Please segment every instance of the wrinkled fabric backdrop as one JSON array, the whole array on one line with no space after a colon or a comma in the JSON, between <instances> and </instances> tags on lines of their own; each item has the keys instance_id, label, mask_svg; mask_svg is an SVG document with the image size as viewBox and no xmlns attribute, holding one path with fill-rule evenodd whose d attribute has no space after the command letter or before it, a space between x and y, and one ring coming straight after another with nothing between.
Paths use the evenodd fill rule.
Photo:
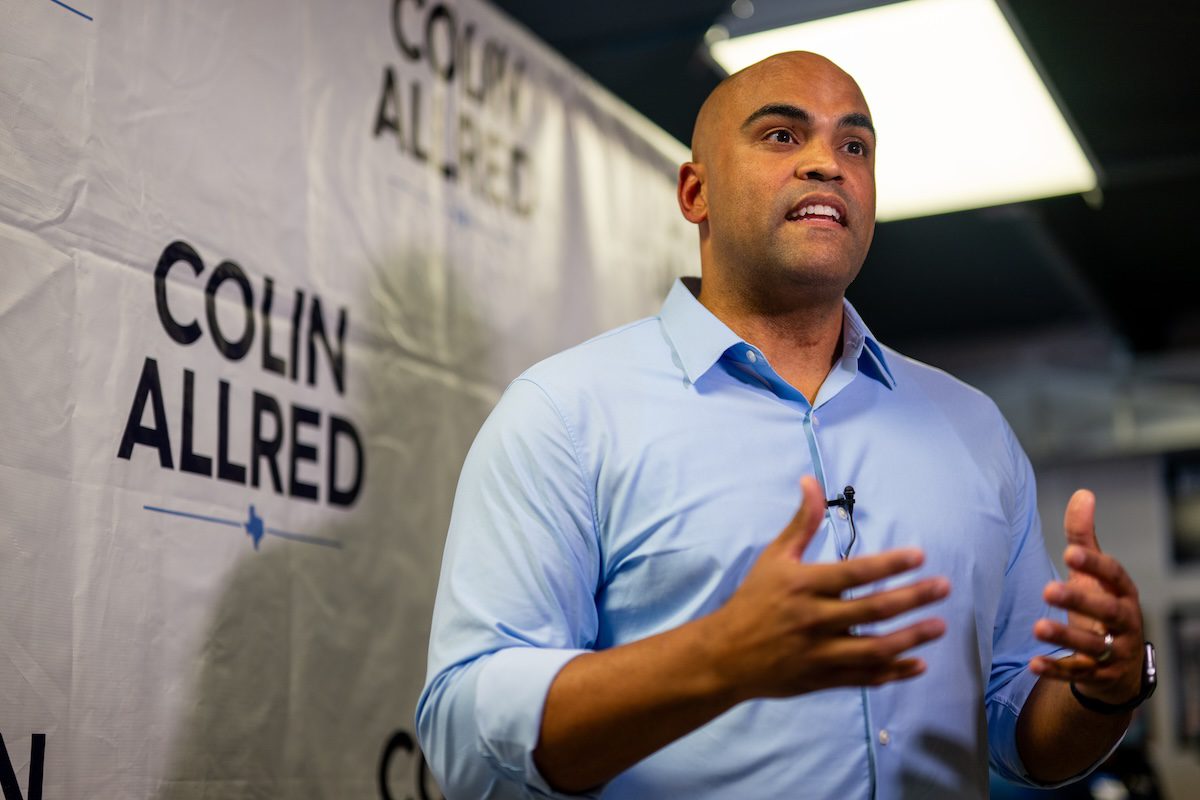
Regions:
<instances>
[{"instance_id":1,"label":"wrinkled fabric backdrop","mask_svg":"<svg viewBox=\"0 0 1200 800\"><path fill-rule=\"evenodd\" d=\"M612 326L655 312L674 275L695 271L695 230L679 217L672 189L684 149L495 10L479 2L179 2L0 0L0 624L0 789L55 798L437 797L414 745L412 714L424 675L428 627L449 510L459 468L476 430L509 380L534 361Z\"/></svg>"}]
</instances>

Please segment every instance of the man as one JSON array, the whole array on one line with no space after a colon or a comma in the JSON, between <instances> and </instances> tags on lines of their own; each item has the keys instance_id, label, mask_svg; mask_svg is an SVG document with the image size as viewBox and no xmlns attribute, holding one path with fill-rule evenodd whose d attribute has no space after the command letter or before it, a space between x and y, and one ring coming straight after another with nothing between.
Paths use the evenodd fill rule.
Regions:
<instances>
[{"instance_id":1,"label":"man","mask_svg":"<svg viewBox=\"0 0 1200 800\"><path fill-rule=\"evenodd\" d=\"M870 247L874 224L874 133L867 105L852 78L819 55L787 52L727 78L704 104L695 126L692 161L681 167L677 194L683 215L699 227L703 283L674 287L659 316L625 326L537 365L513 383L479 434L460 479L434 618L429 679L418 708L419 737L448 798L590 795L616 798L985 797L988 762L1010 779L1048 786L1083 774L1117 743L1142 692L1143 633L1136 590L1122 568L1095 545L1092 495L1077 492L1066 511L1068 581L1056 581L1039 533L1032 470L992 402L945 375L879 346L843 296Z\"/></svg>"}]
</instances>

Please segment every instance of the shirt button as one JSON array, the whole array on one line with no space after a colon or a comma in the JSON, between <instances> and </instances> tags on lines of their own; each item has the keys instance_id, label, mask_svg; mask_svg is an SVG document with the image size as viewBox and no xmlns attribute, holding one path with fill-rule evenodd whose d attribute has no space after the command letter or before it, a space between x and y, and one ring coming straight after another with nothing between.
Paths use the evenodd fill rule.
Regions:
<instances>
[{"instance_id":1,"label":"shirt button","mask_svg":"<svg viewBox=\"0 0 1200 800\"><path fill-rule=\"evenodd\" d=\"M816 414L811 415L811 422L814 427L819 427L819 420Z\"/></svg>"},{"instance_id":2,"label":"shirt button","mask_svg":"<svg viewBox=\"0 0 1200 800\"><path fill-rule=\"evenodd\" d=\"M881 729L878 734L878 739L881 745L886 746L890 743L890 736L889 732L885 729Z\"/></svg>"},{"instance_id":3,"label":"shirt button","mask_svg":"<svg viewBox=\"0 0 1200 800\"><path fill-rule=\"evenodd\" d=\"M839 517L843 519L847 519L848 515L846 509L843 507L838 507L838 513ZM886 735L886 731L881 732L881 737Z\"/></svg>"},{"instance_id":4,"label":"shirt button","mask_svg":"<svg viewBox=\"0 0 1200 800\"><path fill-rule=\"evenodd\" d=\"M757 356L754 351L748 350L746 354L747 358L750 363L756 363L757 359Z\"/></svg>"}]
</instances>

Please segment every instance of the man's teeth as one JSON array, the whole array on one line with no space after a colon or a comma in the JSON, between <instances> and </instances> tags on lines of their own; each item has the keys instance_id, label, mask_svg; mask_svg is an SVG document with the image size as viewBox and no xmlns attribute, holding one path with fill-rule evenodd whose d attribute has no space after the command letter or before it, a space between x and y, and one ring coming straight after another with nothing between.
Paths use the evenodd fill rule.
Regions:
<instances>
[{"instance_id":1,"label":"man's teeth","mask_svg":"<svg viewBox=\"0 0 1200 800\"><path fill-rule=\"evenodd\" d=\"M835 208L825 205L809 205L800 209L792 215L794 219L799 219L808 216L823 216L830 217L837 221L840 221L840 214Z\"/></svg>"}]
</instances>

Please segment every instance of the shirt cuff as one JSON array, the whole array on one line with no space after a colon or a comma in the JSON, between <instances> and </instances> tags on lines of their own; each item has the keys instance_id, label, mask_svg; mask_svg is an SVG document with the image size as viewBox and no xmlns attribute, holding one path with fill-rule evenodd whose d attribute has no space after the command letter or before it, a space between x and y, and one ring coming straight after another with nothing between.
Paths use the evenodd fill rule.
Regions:
<instances>
[{"instance_id":1,"label":"shirt cuff","mask_svg":"<svg viewBox=\"0 0 1200 800\"><path fill-rule=\"evenodd\" d=\"M585 794L564 794L551 788L534 765L533 752L538 742L546 697L550 686L560 670L571 660L589 650L510 647L491 654L481 668L476 687L476 715L481 753L503 777L524 785L533 796L553 798L599 798L600 788Z\"/></svg>"}]
</instances>

